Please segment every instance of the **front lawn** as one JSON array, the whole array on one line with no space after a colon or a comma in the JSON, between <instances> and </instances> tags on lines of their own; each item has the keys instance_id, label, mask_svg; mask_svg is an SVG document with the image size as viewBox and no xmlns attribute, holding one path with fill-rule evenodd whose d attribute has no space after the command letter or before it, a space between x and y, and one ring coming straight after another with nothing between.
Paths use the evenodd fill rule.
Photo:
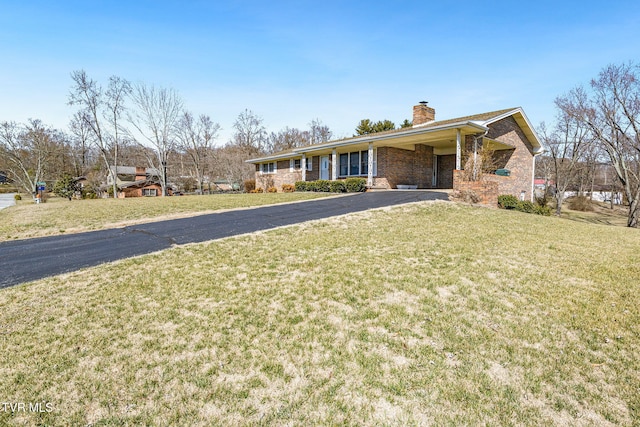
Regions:
<instances>
[{"instance_id":1,"label":"front lawn","mask_svg":"<svg viewBox=\"0 0 640 427\"><path fill-rule=\"evenodd\" d=\"M49 404L52 412L0 411L0 424L19 425L401 425L635 425L640 419L640 231L520 213L437 202L426 202L330 219L202 244L193 244L0 291L0 387L3 402Z\"/></svg>"}]
</instances>

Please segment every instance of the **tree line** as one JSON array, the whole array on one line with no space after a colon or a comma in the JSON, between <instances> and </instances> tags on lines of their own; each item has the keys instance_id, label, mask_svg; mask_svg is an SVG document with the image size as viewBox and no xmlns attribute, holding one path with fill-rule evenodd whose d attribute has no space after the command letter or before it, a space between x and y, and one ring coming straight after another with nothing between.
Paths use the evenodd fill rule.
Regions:
<instances>
[{"instance_id":1,"label":"tree line","mask_svg":"<svg viewBox=\"0 0 640 427\"><path fill-rule=\"evenodd\" d=\"M540 165L553 182L556 211L559 215L567 189L577 187L581 190L595 179L596 165L606 164L605 173L610 174L611 191L620 190L628 206L627 227L638 227L640 216L640 65L630 62L623 64L613 64L606 67L586 85L579 85L555 99L557 118L554 125L548 129L543 122L538 130L548 150L547 155L541 159Z\"/></svg>"},{"instance_id":2,"label":"tree line","mask_svg":"<svg viewBox=\"0 0 640 427\"><path fill-rule=\"evenodd\" d=\"M176 90L140 83L134 83L117 76L111 76L105 86L88 76L84 70L71 72L72 84L67 104L78 107L66 130L55 129L39 120L30 120L26 123L0 121L0 170L22 190L28 193L35 193L39 182L53 183L67 177L85 177L95 194L109 193L117 197L117 166L146 166L158 171L163 194L167 194L167 186L171 183L178 184L186 190L198 189L201 195L214 179L220 179L232 183L240 183L254 176L253 166L245 164L246 159L304 145L329 141L332 137L332 131L318 119L311 120L308 129L286 128L276 132L268 132L261 117L247 109L241 112L233 124L233 136L223 145L217 145L221 126L206 114L189 111ZM109 174L114 185L108 190L103 185Z\"/></svg>"}]
</instances>

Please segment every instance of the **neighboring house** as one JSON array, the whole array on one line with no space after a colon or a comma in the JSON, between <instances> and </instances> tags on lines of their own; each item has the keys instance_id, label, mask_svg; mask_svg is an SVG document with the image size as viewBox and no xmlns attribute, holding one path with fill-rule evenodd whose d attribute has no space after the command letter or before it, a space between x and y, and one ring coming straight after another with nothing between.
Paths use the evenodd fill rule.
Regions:
<instances>
[{"instance_id":1,"label":"neighboring house","mask_svg":"<svg viewBox=\"0 0 640 427\"><path fill-rule=\"evenodd\" d=\"M257 188L275 187L280 191L283 184L293 184L297 181L308 181L320 179L334 180L357 176L366 178L368 188L391 189L407 186L424 189L434 188L449 189L465 188L461 183L461 174L455 172L463 169L465 156L471 155L484 145L493 150L496 169L508 169L510 176L487 175L483 181L491 183L493 193L514 195L520 198L533 199L534 157L545 150L521 107L438 121L435 120L435 110L423 102L413 107L413 127L359 136L296 148L247 161L255 165Z\"/></svg>"},{"instance_id":2,"label":"neighboring house","mask_svg":"<svg viewBox=\"0 0 640 427\"><path fill-rule=\"evenodd\" d=\"M118 198L138 197L147 196L162 196L162 189L159 170L152 168L121 166L117 166L116 172L116 184L119 190L118 194ZM112 174L108 174L107 183L104 187L108 190L113 184ZM113 166L109 168L113 171L115 167ZM167 190L171 193L170 189Z\"/></svg>"}]
</instances>

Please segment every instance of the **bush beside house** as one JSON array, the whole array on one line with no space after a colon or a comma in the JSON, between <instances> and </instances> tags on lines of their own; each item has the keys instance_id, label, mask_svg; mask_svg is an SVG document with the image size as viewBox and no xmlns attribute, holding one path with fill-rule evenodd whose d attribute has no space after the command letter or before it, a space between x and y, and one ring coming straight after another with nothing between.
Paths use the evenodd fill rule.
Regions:
<instances>
[{"instance_id":1,"label":"bush beside house","mask_svg":"<svg viewBox=\"0 0 640 427\"><path fill-rule=\"evenodd\" d=\"M327 180L305 181L297 181L295 184L295 191L320 192L331 192L336 193L351 192L364 192L366 189L366 178L348 178L344 180L331 181Z\"/></svg>"}]
</instances>

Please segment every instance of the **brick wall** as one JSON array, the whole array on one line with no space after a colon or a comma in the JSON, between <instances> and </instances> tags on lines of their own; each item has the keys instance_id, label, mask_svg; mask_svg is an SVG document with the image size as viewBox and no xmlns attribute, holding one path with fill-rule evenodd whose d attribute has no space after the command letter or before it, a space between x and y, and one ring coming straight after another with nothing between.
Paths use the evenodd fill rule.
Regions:
<instances>
[{"instance_id":1,"label":"brick wall","mask_svg":"<svg viewBox=\"0 0 640 427\"><path fill-rule=\"evenodd\" d=\"M433 172L433 147L420 144L416 144L415 150L408 150L391 147L379 147L377 150L377 182L382 183L381 177L385 179L389 188L395 188L399 185L418 185L419 188L431 188L431 179Z\"/></svg>"},{"instance_id":2,"label":"brick wall","mask_svg":"<svg viewBox=\"0 0 640 427\"><path fill-rule=\"evenodd\" d=\"M437 159L437 169L438 173L437 180L437 188L449 189L454 187L454 183L453 172L455 168L456 164L456 154L450 155L439 155Z\"/></svg>"},{"instance_id":3,"label":"brick wall","mask_svg":"<svg viewBox=\"0 0 640 427\"><path fill-rule=\"evenodd\" d=\"M302 179L302 171L298 169L299 170L290 171L290 164L289 159L277 161L277 170L273 173L267 173L261 174L258 169L256 172L256 188L261 188L265 191L271 187L276 187L278 191L282 191L282 184L292 184Z\"/></svg>"},{"instance_id":4,"label":"brick wall","mask_svg":"<svg viewBox=\"0 0 640 427\"><path fill-rule=\"evenodd\" d=\"M499 183L499 190L500 194L511 194L519 198L523 190L525 193L525 200L531 200L531 194L533 174L533 151L532 146L516 122L513 117L509 117L490 125L487 137L515 147L513 149L496 151L496 159L498 163L498 168L505 168L511 171L510 177L501 177L493 175L491 179Z\"/></svg>"},{"instance_id":5,"label":"brick wall","mask_svg":"<svg viewBox=\"0 0 640 427\"><path fill-rule=\"evenodd\" d=\"M319 179L319 171L320 165L319 160L319 156L314 156L312 157L307 157L307 162L311 162L312 164L312 170L310 171L306 170L306 181L314 181Z\"/></svg>"},{"instance_id":6,"label":"brick wall","mask_svg":"<svg viewBox=\"0 0 640 427\"><path fill-rule=\"evenodd\" d=\"M453 170L453 186L454 190L462 192L471 192L476 195L479 199L478 203L495 206L497 205L497 200L500 193L498 180L487 180L483 179L478 181L466 181L462 179L463 171L461 170ZM493 177L502 178L506 178L508 177L495 176L494 174ZM485 177L489 177L492 175L485 175Z\"/></svg>"}]
</instances>

